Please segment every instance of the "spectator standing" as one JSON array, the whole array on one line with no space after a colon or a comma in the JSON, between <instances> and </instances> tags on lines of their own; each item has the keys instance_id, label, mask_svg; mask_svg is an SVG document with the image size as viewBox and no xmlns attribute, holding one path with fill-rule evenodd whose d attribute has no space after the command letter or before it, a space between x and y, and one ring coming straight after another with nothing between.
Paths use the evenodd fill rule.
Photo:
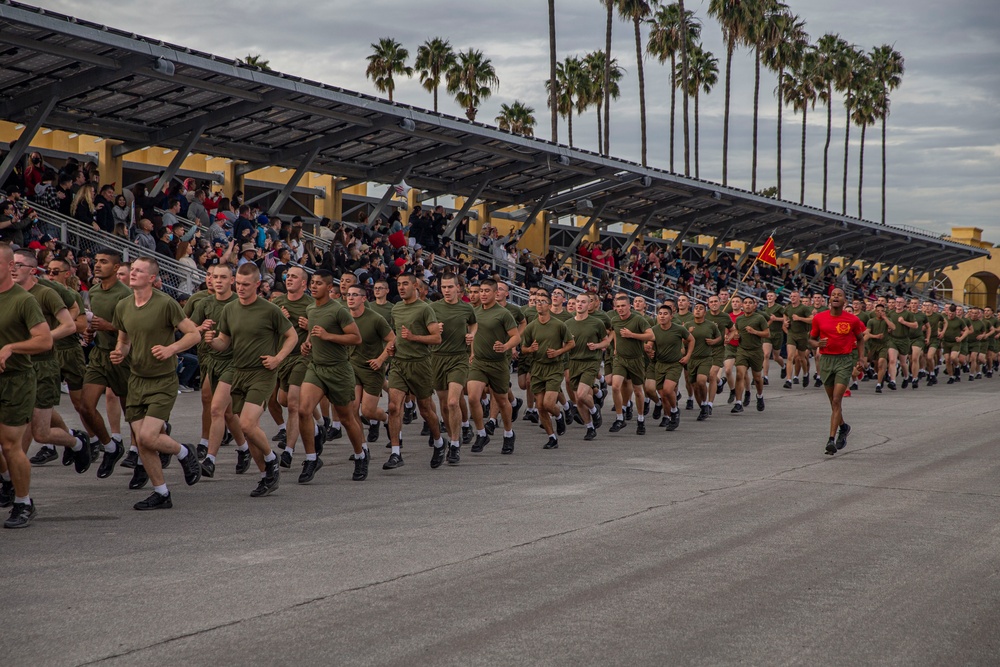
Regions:
<instances>
[{"instance_id":1,"label":"spectator standing","mask_svg":"<svg viewBox=\"0 0 1000 667\"><path fill-rule=\"evenodd\" d=\"M114 187L108 184L102 186L94 200L94 217L97 227L102 231L109 233L113 233L114 229L115 219L113 211L114 205Z\"/></svg>"},{"instance_id":2,"label":"spectator standing","mask_svg":"<svg viewBox=\"0 0 1000 667\"><path fill-rule=\"evenodd\" d=\"M143 218L138 221L134 234L134 242L138 245L152 252L157 252L157 240L152 236L153 224L148 218Z\"/></svg>"},{"instance_id":3,"label":"spectator standing","mask_svg":"<svg viewBox=\"0 0 1000 667\"><path fill-rule=\"evenodd\" d=\"M96 224L95 215L96 211L93 186L89 184L83 184L77 191L73 198L69 212L71 216L80 222L100 232L100 227Z\"/></svg>"},{"instance_id":4,"label":"spectator standing","mask_svg":"<svg viewBox=\"0 0 1000 667\"><path fill-rule=\"evenodd\" d=\"M199 223L207 228L212 223L207 209L205 206L206 194L204 190L198 188L193 194L188 209L188 218Z\"/></svg>"}]
</instances>

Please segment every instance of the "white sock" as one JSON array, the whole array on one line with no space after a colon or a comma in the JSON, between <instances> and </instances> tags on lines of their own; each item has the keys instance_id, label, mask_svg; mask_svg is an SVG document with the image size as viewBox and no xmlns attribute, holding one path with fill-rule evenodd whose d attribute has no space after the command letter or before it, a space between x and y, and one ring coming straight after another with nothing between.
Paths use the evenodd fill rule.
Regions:
<instances>
[{"instance_id":1,"label":"white sock","mask_svg":"<svg viewBox=\"0 0 1000 667\"><path fill-rule=\"evenodd\" d=\"M485 429L478 429L477 431L477 435L481 437L485 437L486 436L486 432Z\"/></svg>"},{"instance_id":2,"label":"white sock","mask_svg":"<svg viewBox=\"0 0 1000 667\"><path fill-rule=\"evenodd\" d=\"M449 444L450 447L456 447L456 448L460 447L460 441L452 440L451 440Z\"/></svg>"},{"instance_id":3,"label":"white sock","mask_svg":"<svg viewBox=\"0 0 1000 667\"><path fill-rule=\"evenodd\" d=\"M434 448L440 448L444 446L443 438L439 437L433 444Z\"/></svg>"},{"instance_id":4,"label":"white sock","mask_svg":"<svg viewBox=\"0 0 1000 667\"><path fill-rule=\"evenodd\" d=\"M678 408L676 407L674 407L670 409L671 414L678 413Z\"/></svg>"},{"instance_id":5,"label":"white sock","mask_svg":"<svg viewBox=\"0 0 1000 667\"><path fill-rule=\"evenodd\" d=\"M119 433L111 433L111 439L119 442L122 442L122 435Z\"/></svg>"},{"instance_id":6,"label":"white sock","mask_svg":"<svg viewBox=\"0 0 1000 667\"><path fill-rule=\"evenodd\" d=\"M563 408L565 411L569 411L571 408L571 404L568 402L567 402L563 404Z\"/></svg>"},{"instance_id":7,"label":"white sock","mask_svg":"<svg viewBox=\"0 0 1000 667\"><path fill-rule=\"evenodd\" d=\"M30 497L19 497L15 496L14 503L28 505L32 504L31 503Z\"/></svg>"},{"instance_id":8,"label":"white sock","mask_svg":"<svg viewBox=\"0 0 1000 667\"><path fill-rule=\"evenodd\" d=\"M318 436L319 434L319 425L314 423L314 436Z\"/></svg>"},{"instance_id":9,"label":"white sock","mask_svg":"<svg viewBox=\"0 0 1000 667\"><path fill-rule=\"evenodd\" d=\"M314 454L306 454L306 460L309 461L313 461L317 460L317 454L313 453Z\"/></svg>"},{"instance_id":10,"label":"white sock","mask_svg":"<svg viewBox=\"0 0 1000 667\"><path fill-rule=\"evenodd\" d=\"M138 453L137 447L135 445L131 445L129 449L130 452ZM113 440L115 439L113 438L112 438Z\"/></svg>"},{"instance_id":11,"label":"white sock","mask_svg":"<svg viewBox=\"0 0 1000 667\"><path fill-rule=\"evenodd\" d=\"M615 413L615 420L618 421L624 421L623 413L618 412L620 413Z\"/></svg>"},{"instance_id":12,"label":"white sock","mask_svg":"<svg viewBox=\"0 0 1000 667\"><path fill-rule=\"evenodd\" d=\"M398 446L392 446L391 451L392 454L400 455L400 447Z\"/></svg>"},{"instance_id":13,"label":"white sock","mask_svg":"<svg viewBox=\"0 0 1000 667\"><path fill-rule=\"evenodd\" d=\"M0 479L4 480L5 481L11 481L11 477L9 471L8 472L0 473Z\"/></svg>"},{"instance_id":14,"label":"white sock","mask_svg":"<svg viewBox=\"0 0 1000 667\"><path fill-rule=\"evenodd\" d=\"M332 421L331 424L333 428L337 429L341 429L342 425L341 422L337 421Z\"/></svg>"},{"instance_id":15,"label":"white sock","mask_svg":"<svg viewBox=\"0 0 1000 667\"><path fill-rule=\"evenodd\" d=\"M104 451L110 453L114 453L117 449L117 444L113 440L107 444L103 446Z\"/></svg>"},{"instance_id":16,"label":"white sock","mask_svg":"<svg viewBox=\"0 0 1000 667\"><path fill-rule=\"evenodd\" d=\"M269 463L275 461L277 458L273 450L269 454L264 457L264 462Z\"/></svg>"},{"instance_id":17,"label":"white sock","mask_svg":"<svg viewBox=\"0 0 1000 667\"><path fill-rule=\"evenodd\" d=\"M763 398L763 395L761 394L757 394L757 398L759 399Z\"/></svg>"},{"instance_id":18,"label":"white sock","mask_svg":"<svg viewBox=\"0 0 1000 667\"><path fill-rule=\"evenodd\" d=\"M637 415L637 422L641 423L644 422L644 415L640 413L640 414Z\"/></svg>"},{"instance_id":19,"label":"white sock","mask_svg":"<svg viewBox=\"0 0 1000 667\"><path fill-rule=\"evenodd\" d=\"M153 487L154 492L158 493L162 496L167 496L169 493L166 484L158 485Z\"/></svg>"},{"instance_id":20,"label":"white sock","mask_svg":"<svg viewBox=\"0 0 1000 667\"><path fill-rule=\"evenodd\" d=\"M509 431L505 430L504 433L504 437L507 438L507 437L511 437L514 435L513 431Z\"/></svg>"},{"instance_id":21,"label":"white sock","mask_svg":"<svg viewBox=\"0 0 1000 667\"><path fill-rule=\"evenodd\" d=\"M413 409L414 407L414 403L409 401L407 401L406 403L405 401L404 407L408 409Z\"/></svg>"},{"instance_id":22,"label":"white sock","mask_svg":"<svg viewBox=\"0 0 1000 667\"><path fill-rule=\"evenodd\" d=\"M72 451L76 452L77 451L81 451L83 448L83 443L80 442L78 438L74 438L76 444L72 447Z\"/></svg>"},{"instance_id":23,"label":"white sock","mask_svg":"<svg viewBox=\"0 0 1000 667\"><path fill-rule=\"evenodd\" d=\"M599 399L604 397L604 393L602 390L598 389L595 393L595 397Z\"/></svg>"},{"instance_id":24,"label":"white sock","mask_svg":"<svg viewBox=\"0 0 1000 667\"><path fill-rule=\"evenodd\" d=\"M216 460L216 459L215 455L208 454L206 457L206 459L210 461L214 464Z\"/></svg>"},{"instance_id":25,"label":"white sock","mask_svg":"<svg viewBox=\"0 0 1000 667\"><path fill-rule=\"evenodd\" d=\"M464 428L468 428L470 427L470 423L467 421L465 421L461 423L461 427Z\"/></svg>"},{"instance_id":26,"label":"white sock","mask_svg":"<svg viewBox=\"0 0 1000 667\"><path fill-rule=\"evenodd\" d=\"M178 461L184 460L188 456L189 452L186 446L182 444L180 447L180 451L177 456Z\"/></svg>"},{"instance_id":27,"label":"white sock","mask_svg":"<svg viewBox=\"0 0 1000 667\"><path fill-rule=\"evenodd\" d=\"M285 451L289 453L289 455L293 455L294 453L294 447L287 447L287 445Z\"/></svg>"},{"instance_id":28,"label":"white sock","mask_svg":"<svg viewBox=\"0 0 1000 667\"><path fill-rule=\"evenodd\" d=\"M590 414L597 414L598 410L596 406L594 406L589 409Z\"/></svg>"},{"instance_id":29,"label":"white sock","mask_svg":"<svg viewBox=\"0 0 1000 667\"><path fill-rule=\"evenodd\" d=\"M278 429L281 430L285 430L286 428L286 423L280 423L282 424L278 424Z\"/></svg>"},{"instance_id":30,"label":"white sock","mask_svg":"<svg viewBox=\"0 0 1000 667\"><path fill-rule=\"evenodd\" d=\"M202 438L199 443L199 444L204 446L208 446L209 443L208 439L206 439Z\"/></svg>"}]
</instances>

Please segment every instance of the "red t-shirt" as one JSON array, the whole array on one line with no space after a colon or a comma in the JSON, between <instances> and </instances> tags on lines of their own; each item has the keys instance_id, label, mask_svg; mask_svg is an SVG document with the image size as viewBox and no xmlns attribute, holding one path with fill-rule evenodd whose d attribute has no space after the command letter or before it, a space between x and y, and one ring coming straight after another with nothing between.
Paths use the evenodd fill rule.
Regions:
<instances>
[{"instance_id":1,"label":"red t-shirt","mask_svg":"<svg viewBox=\"0 0 1000 667\"><path fill-rule=\"evenodd\" d=\"M866 327L855 315L845 312L838 316L833 316L830 311L822 311L814 315L810 337L816 339L827 338L827 346L821 349L822 354L836 355L847 354L853 351L857 346L857 336L865 331Z\"/></svg>"}]
</instances>

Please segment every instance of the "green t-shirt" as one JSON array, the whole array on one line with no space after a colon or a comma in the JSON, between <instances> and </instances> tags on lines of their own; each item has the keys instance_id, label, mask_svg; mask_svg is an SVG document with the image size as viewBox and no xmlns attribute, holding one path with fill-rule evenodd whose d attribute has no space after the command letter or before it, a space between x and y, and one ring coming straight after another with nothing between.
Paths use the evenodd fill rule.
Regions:
<instances>
[{"instance_id":1,"label":"green t-shirt","mask_svg":"<svg viewBox=\"0 0 1000 667\"><path fill-rule=\"evenodd\" d=\"M498 362L506 359L506 354L493 351L493 344L498 341L505 344L510 338L508 331L518 328L513 314L507 309L496 304L487 309L481 307L475 311L478 326L473 345L473 353L475 358L485 362Z\"/></svg>"},{"instance_id":2,"label":"green t-shirt","mask_svg":"<svg viewBox=\"0 0 1000 667\"><path fill-rule=\"evenodd\" d=\"M623 359L642 359L645 354L643 345L645 341L622 337L621 332L625 328L634 333L643 333L649 330L650 326L647 317L633 310L627 319L623 320L616 312L611 319L612 327L615 332L615 355Z\"/></svg>"},{"instance_id":3,"label":"green t-shirt","mask_svg":"<svg viewBox=\"0 0 1000 667\"><path fill-rule=\"evenodd\" d=\"M612 325L611 318L606 312L599 308L597 310L590 314L592 317L596 317L602 321L605 325L608 330L612 330Z\"/></svg>"},{"instance_id":4,"label":"green t-shirt","mask_svg":"<svg viewBox=\"0 0 1000 667\"><path fill-rule=\"evenodd\" d=\"M104 290L99 283L90 288L89 292L90 306L92 313L110 323L113 321L116 307L119 301L132 295L130 288L116 280L110 289ZM100 349L108 351L115 349L117 341L117 332L96 331L95 336L95 344Z\"/></svg>"},{"instance_id":5,"label":"green t-shirt","mask_svg":"<svg viewBox=\"0 0 1000 667\"><path fill-rule=\"evenodd\" d=\"M418 360L428 358L431 352L431 346L404 339L401 332L404 326L416 335L428 335L430 326L438 321L433 309L430 305L420 300L408 304L402 301L396 303L393 307L392 316L396 339L395 345L396 349L395 357L400 360Z\"/></svg>"},{"instance_id":6,"label":"green t-shirt","mask_svg":"<svg viewBox=\"0 0 1000 667\"><path fill-rule=\"evenodd\" d=\"M68 310L72 309L73 305L77 305L79 313L83 313L85 308L82 296L80 293L70 289L59 283L42 278L38 278L38 282L43 285L52 289L59 295ZM69 336L55 341L54 343L55 349L61 350L71 349L80 345L80 337L78 333L74 333Z\"/></svg>"},{"instance_id":7,"label":"green t-shirt","mask_svg":"<svg viewBox=\"0 0 1000 667\"><path fill-rule=\"evenodd\" d=\"M391 326L393 325L392 314L393 303L388 301L384 304L379 304L373 301L365 303L366 309L372 310L383 317Z\"/></svg>"},{"instance_id":8,"label":"green t-shirt","mask_svg":"<svg viewBox=\"0 0 1000 667\"><path fill-rule=\"evenodd\" d=\"M529 323L534 321L538 318L538 313L536 307L529 306L522 309L522 314L524 315L525 321Z\"/></svg>"},{"instance_id":9,"label":"green t-shirt","mask_svg":"<svg viewBox=\"0 0 1000 667\"><path fill-rule=\"evenodd\" d=\"M946 317L945 319L944 334L943 341L954 343L958 337L962 335L965 326L962 318L956 317L950 319Z\"/></svg>"},{"instance_id":10,"label":"green t-shirt","mask_svg":"<svg viewBox=\"0 0 1000 667\"><path fill-rule=\"evenodd\" d=\"M694 317L693 312L689 311L682 314L678 312L673 314L672 322L681 326L687 329L694 323ZM654 326L655 324L655 315L654 317Z\"/></svg>"},{"instance_id":11,"label":"green t-shirt","mask_svg":"<svg viewBox=\"0 0 1000 667\"><path fill-rule=\"evenodd\" d=\"M28 291L36 300L41 308L43 315L52 332L60 325L57 314L66 308L65 304L56 291L36 282ZM55 347L44 352L32 356L34 361L47 361L55 358Z\"/></svg>"},{"instance_id":12,"label":"green t-shirt","mask_svg":"<svg viewBox=\"0 0 1000 667\"><path fill-rule=\"evenodd\" d=\"M913 313L911 311L912 321L918 322L918 328L909 330L909 336L911 340L916 340L925 338L926 336L925 332L923 328L926 323L927 325L928 320L927 316L921 312Z\"/></svg>"},{"instance_id":13,"label":"green t-shirt","mask_svg":"<svg viewBox=\"0 0 1000 667\"><path fill-rule=\"evenodd\" d=\"M230 303L239 299L235 293L231 293L228 299L220 300L214 295L210 298L202 298L197 301L189 316L195 325L199 326L207 320L212 320L215 324L214 328L218 331L218 325L224 308ZM232 345L222 352L215 351L210 345L202 343L198 346L202 352L219 361L227 362L231 360L233 355Z\"/></svg>"},{"instance_id":14,"label":"green t-shirt","mask_svg":"<svg viewBox=\"0 0 1000 667\"><path fill-rule=\"evenodd\" d=\"M337 300L332 300L321 306L317 306L314 301L306 310L306 316L308 320L308 330L312 331L315 326L319 326L331 334L340 335L344 334L344 327L348 326L355 321L349 310ZM312 346L311 359L316 366L333 366L348 362L352 353L353 347L323 340L315 336L310 336ZM381 319L376 314L372 313L373 318Z\"/></svg>"},{"instance_id":15,"label":"green t-shirt","mask_svg":"<svg viewBox=\"0 0 1000 667\"><path fill-rule=\"evenodd\" d=\"M889 336L885 335L888 331L888 326L885 320L877 318L873 313L865 324L869 332L874 335L882 334L884 336L880 339L870 339L867 344L872 347L879 348L885 345Z\"/></svg>"},{"instance_id":16,"label":"green t-shirt","mask_svg":"<svg viewBox=\"0 0 1000 667\"><path fill-rule=\"evenodd\" d=\"M561 312L557 313L553 311L550 311L551 316L556 319L565 323L566 322L574 318L574 314L569 312L564 308Z\"/></svg>"},{"instance_id":17,"label":"green t-shirt","mask_svg":"<svg viewBox=\"0 0 1000 667\"><path fill-rule=\"evenodd\" d=\"M968 338L972 342L982 342L977 337L983 334L988 328L982 319L970 321L970 325L972 332Z\"/></svg>"},{"instance_id":18,"label":"green t-shirt","mask_svg":"<svg viewBox=\"0 0 1000 667\"><path fill-rule=\"evenodd\" d=\"M514 320L519 327L521 323L527 321L523 310L519 307L513 304L508 303L502 307L509 311L514 318Z\"/></svg>"},{"instance_id":19,"label":"green t-shirt","mask_svg":"<svg viewBox=\"0 0 1000 667\"><path fill-rule=\"evenodd\" d=\"M281 349L285 332L291 329L291 324L278 307L262 298L258 297L250 305L243 305L238 299L227 304L223 309L216 328L219 332L230 337L233 354L233 368L239 370L258 370L263 368L261 357L274 355Z\"/></svg>"},{"instance_id":20,"label":"green t-shirt","mask_svg":"<svg viewBox=\"0 0 1000 667\"><path fill-rule=\"evenodd\" d=\"M937 338L938 334L943 326L942 323L945 317L942 313L936 312L927 317L930 324L932 341Z\"/></svg>"},{"instance_id":21,"label":"green t-shirt","mask_svg":"<svg viewBox=\"0 0 1000 667\"><path fill-rule=\"evenodd\" d=\"M743 314L737 317L735 325L740 335L739 348L743 350L752 351L762 350L764 339L756 335L748 333L744 330L748 326L759 331L767 330L768 328L766 320L763 315L755 311L752 315Z\"/></svg>"},{"instance_id":22,"label":"green t-shirt","mask_svg":"<svg viewBox=\"0 0 1000 667\"><path fill-rule=\"evenodd\" d=\"M783 317L785 310L784 306L777 304L773 306L766 306L761 312L765 318L765 320L769 320L771 316L779 317L779 318ZM772 335L777 335L782 333L783 325L783 321L769 321L768 328Z\"/></svg>"},{"instance_id":23,"label":"green t-shirt","mask_svg":"<svg viewBox=\"0 0 1000 667\"><path fill-rule=\"evenodd\" d=\"M186 317L181 307L174 299L159 291L154 289L149 300L140 307L136 305L134 298L122 299L116 307L113 326L127 334L131 345L130 358L131 373L139 377L152 378L175 374L177 370L177 359L175 354L164 360L157 360L150 351L155 345L168 346L174 344L177 327Z\"/></svg>"},{"instance_id":24,"label":"green t-shirt","mask_svg":"<svg viewBox=\"0 0 1000 667\"><path fill-rule=\"evenodd\" d=\"M307 313L309 306L315 305L315 300L310 294L305 294L299 299L294 301L289 299L286 294L280 294L271 301L279 308L284 308L288 313L288 318L298 337L298 343L295 348L289 356L295 356L300 354L300 347L309 337L309 332L299 327L299 317L308 317Z\"/></svg>"},{"instance_id":25,"label":"green t-shirt","mask_svg":"<svg viewBox=\"0 0 1000 667\"><path fill-rule=\"evenodd\" d=\"M4 322L0 329L0 347L10 344L23 342L31 338L30 329L47 321L37 300L16 283L8 290L0 293L0 321ZM18 373L31 370L31 356L14 352L7 360L4 373ZM5 376L0 373L0 380Z\"/></svg>"},{"instance_id":26,"label":"green t-shirt","mask_svg":"<svg viewBox=\"0 0 1000 667\"><path fill-rule=\"evenodd\" d=\"M892 338L898 340L908 340L910 337L910 328L900 323L904 321L909 322L914 322L914 314L907 311L900 312L892 311L886 311L886 318L895 325L895 329L891 333Z\"/></svg>"},{"instance_id":27,"label":"green t-shirt","mask_svg":"<svg viewBox=\"0 0 1000 667\"><path fill-rule=\"evenodd\" d=\"M706 320L716 325L719 331L723 333L723 341L712 347L717 348L725 345L726 331L732 329L734 325L731 316L720 311L717 315L710 312L706 312Z\"/></svg>"},{"instance_id":28,"label":"green t-shirt","mask_svg":"<svg viewBox=\"0 0 1000 667\"><path fill-rule=\"evenodd\" d=\"M387 321L376 312L368 308L367 305L360 316L354 318L354 322L357 324L362 341L360 345L353 346L350 351L350 358L353 363L367 367L367 362L381 355L384 351L386 346L385 339L392 330ZM316 340L314 338L314 357ZM315 305L312 312L315 312Z\"/></svg>"},{"instance_id":29,"label":"green t-shirt","mask_svg":"<svg viewBox=\"0 0 1000 667\"><path fill-rule=\"evenodd\" d=\"M469 349L465 341L465 337L468 332L468 327L476 323L476 315L473 308L470 304L460 301L454 304L449 304L442 299L431 304L436 319L444 325L441 344L433 348L434 354L449 355L463 354L468 355Z\"/></svg>"},{"instance_id":30,"label":"green t-shirt","mask_svg":"<svg viewBox=\"0 0 1000 667\"><path fill-rule=\"evenodd\" d=\"M813 315L812 307L801 302L798 306L793 306L789 305L784 308L784 314L789 318L789 334L808 334L811 329L811 324L806 322L796 321L791 318L794 315L807 318Z\"/></svg>"},{"instance_id":31,"label":"green t-shirt","mask_svg":"<svg viewBox=\"0 0 1000 667\"><path fill-rule=\"evenodd\" d=\"M574 360L583 360L592 361L601 359L603 350L591 350L586 346L590 343L601 343L607 335L607 327L600 318L591 315L579 321L574 317L564 322L566 328L575 341L576 345L569 353L569 359Z\"/></svg>"},{"instance_id":32,"label":"green t-shirt","mask_svg":"<svg viewBox=\"0 0 1000 667\"><path fill-rule=\"evenodd\" d=\"M713 348L708 345L707 341L713 339L720 338L722 334L718 326L707 319L700 324L693 322L689 325L688 329L695 340L695 345L692 354L692 358L702 359L712 357L713 355Z\"/></svg>"},{"instance_id":33,"label":"green t-shirt","mask_svg":"<svg viewBox=\"0 0 1000 667\"><path fill-rule=\"evenodd\" d=\"M183 308L184 313L187 317L191 318L194 312L194 309L198 302L208 297L214 297L214 293L208 290L199 290L190 296Z\"/></svg>"},{"instance_id":34,"label":"green t-shirt","mask_svg":"<svg viewBox=\"0 0 1000 667\"><path fill-rule=\"evenodd\" d=\"M691 336L690 332L683 326L672 321L670 326L665 329L658 324L652 328L655 337L654 342L655 349L654 360L659 363L676 363L683 357L686 350L686 342Z\"/></svg>"},{"instance_id":35,"label":"green t-shirt","mask_svg":"<svg viewBox=\"0 0 1000 667\"><path fill-rule=\"evenodd\" d=\"M529 323L522 335L522 346L531 346L536 340L539 344L539 349L532 357L533 365L548 366L562 364L563 355L551 358L547 356L546 351L550 349L559 349L569 342L572 338L563 322L557 319L550 317L548 321L544 324L538 319Z\"/></svg>"}]
</instances>

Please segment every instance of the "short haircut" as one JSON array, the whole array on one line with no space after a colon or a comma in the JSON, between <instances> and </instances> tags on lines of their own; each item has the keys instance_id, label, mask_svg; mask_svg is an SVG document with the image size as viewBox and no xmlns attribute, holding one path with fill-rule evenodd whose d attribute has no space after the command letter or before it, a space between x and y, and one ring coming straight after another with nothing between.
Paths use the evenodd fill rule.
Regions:
<instances>
[{"instance_id":1,"label":"short haircut","mask_svg":"<svg viewBox=\"0 0 1000 667\"><path fill-rule=\"evenodd\" d=\"M232 265L225 263L219 263L209 268L209 270L224 270L228 273L230 277L233 277L234 271Z\"/></svg>"},{"instance_id":2,"label":"short haircut","mask_svg":"<svg viewBox=\"0 0 1000 667\"><path fill-rule=\"evenodd\" d=\"M246 262L237 268L237 276L249 276L254 280L260 280L260 270L253 262Z\"/></svg>"},{"instance_id":3,"label":"short haircut","mask_svg":"<svg viewBox=\"0 0 1000 667\"><path fill-rule=\"evenodd\" d=\"M121 252L117 250L110 248L101 248L96 251L95 256L99 255L103 255L111 258L113 263L119 264L123 264L123 258Z\"/></svg>"},{"instance_id":4,"label":"short haircut","mask_svg":"<svg viewBox=\"0 0 1000 667\"><path fill-rule=\"evenodd\" d=\"M308 280L308 274L304 268L300 266L292 266L287 269L286 274L287 275L296 270L301 272L304 279Z\"/></svg>"},{"instance_id":5,"label":"short haircut","mask_svg":"<svg viewBox=\"0 0 1000 667\"><path fill-rule=\"evenodd\" d=\"M389 285L388 281L384 279L380 279L376 281L375 280L374 286L382 285L386 287L388 289Z\"/></svg>"},{"instance_id":6,"label":"short haircut","mask_svg":"<svg viewBox=\"0 0 1000 667\"><path fill-rule=\"evenodd\" d=\"M22 248L14 252L14 256L17 258L21 258L28 264L33 267L37 267L38 265L37 258L32 250Z\"/></svg>"},{"instance_id":7,"label":"short haircut","mask_svg":"<svg viewBox=\"0 0 1000 667\"><path fill-rule=\"evenodd\" d=\"M238 212L241 215L245 214L249 214L251 210L249 206L245 204L244 204L239 207Z\"/></svg>"},{"instance_id":8,"label":"short haircut","mask_svg":"<svg viewBox=\"0 0 1000 667\"><path fill-rule=\"evenodd\" d=\"M153 275L157 275L160 271L160 267L158 262L155 258L147 256L143 256L135 259L132 263L140 261L146 262L149 266Z\"/></svg>"},{"instance_id":9,"label":"short haircut","mask_svg":"<svg viewBox=\"0 0 1000 667\"><path fill-rule=\"evenodd\" d=\"M621 301L626 303L630 303L628 296L624 294L619 294L614 297L614 302L618 302Z\"/></svg>"},{"instance_id":10,"label":"short haircut","mask_svg":"<svg viewBox=\"0 0 1000 667\"><path fill-rule=\"evenodd\" d=\"M449 271L442 274L439 280L442 282L446 280L450 280L455 281L456 285L460 285L457 276L453 273Z\"/></svg>"},{"instance_id":11,"label":"short haircut","mask_svg":"<svg viewBox=\"0 0 1000 667\"><path fill-rule=\"evenodd\" d=\"M332 272L326 269L319 269L313 273L313 277L318 277L320 278L329 285L332 285L334 280L334 276Z\"/></svg>"},{"instance_id":12,"label":"short haircut","mask_svg":"<svg viewBox=\"0 0 1000 667\"><path fill-rule=\"evenodd\" d=\"M488 278L480 281L480 287L489 287L494 290L496 290L498 285L497 281L491 278Z\"/></svg>"},{"instance_id":13,"label":"short haircut","mask_svg":"<svg viewBox=\"0 0 1000 667\"><path fill-rule=\"evenodd\" d=\"M672 314L673 310L670 305L666 303L663 303L658 306L657 311L662 311L666 310L668 312Z\"/></svg>"},{"instance_id":14,"label":"short haircut","mask_svg":"<svg viewBox=\"0 0 1000 667\"><path fill-rule=\"evenodd\" d=\"M13 249L10 244L4 242L0 242L0 258L4 262L9 262L13 261L14 257Z\"/></svg>"}]
</instances>

